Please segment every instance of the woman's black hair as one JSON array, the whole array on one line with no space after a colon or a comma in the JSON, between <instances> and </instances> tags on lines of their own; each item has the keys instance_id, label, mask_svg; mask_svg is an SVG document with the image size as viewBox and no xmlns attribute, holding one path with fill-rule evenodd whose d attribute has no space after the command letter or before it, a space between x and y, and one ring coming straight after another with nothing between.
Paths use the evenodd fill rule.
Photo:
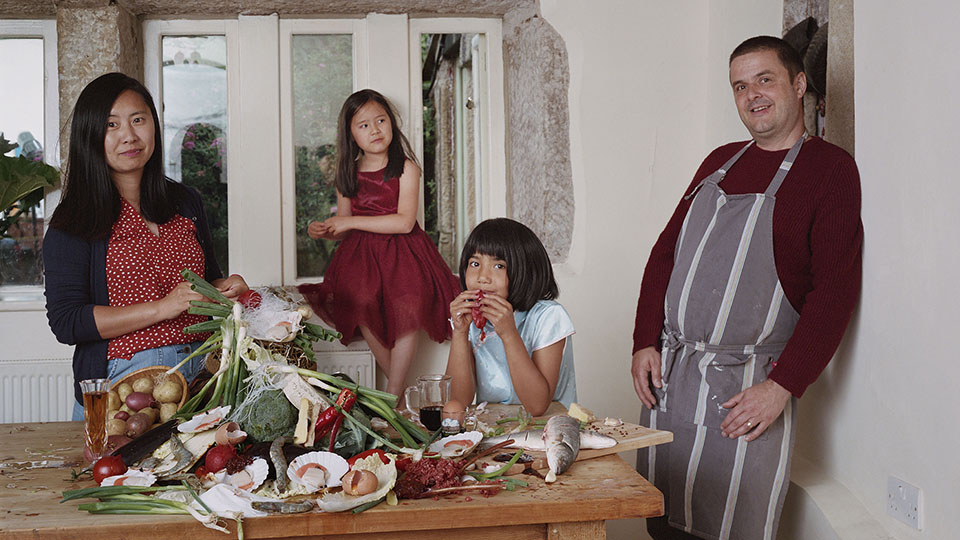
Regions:
<instances>
[{"instance_id":1,"label":"woman's black hair","mask_svg":"<svg viewBox=\"0 0 960 540\"><path fill-rule=\"evenodd\" d=\"M355 197L358 189L357 176L357 159L361 151L352 135L351 128L353 117L359 109L368 103L375 102L382 106L390 121L392 129L392 139L388 149L388 161L385 172L384 179L399 178L403 172L405 163L408 159L416 163L416 159L408 141L403 134L397 121L397 115L389 101L380 93L371 89L363 89L354 93L347 98L341 109L338 120L336 179L336 186L341 195L350 198Z\"/></svg>"},{"instance_id":2,"label":"woman's black hair","mask_svg":"<svg viewBox=\"0 0 960 540\"><path fill-rule=\"evenodd\" d=\"M148 106L154 122L154 150L143 171L140 188L140 213L148 221L160 224L165 223L175 215L185 188L165 177L163 170L162 135L157 111L150 93L139 81L121 73L107 73L89 83L80 94L73 110L68 160L61 199L50 220L50 226L86 240L102 239L109 236L122 208L120 194L113 182L110 169L106 161L104 144L108 119L114 103L123 92L130 90L139 94Z\"/></svg>"},{"instance_id":3,"label":"woman's black hair","mask_svg":"<svg viewBox=\"0 0 960 540\"><path fill-rule=\"evenodd\" d=\"M541 299L552 300L559 296L559 290L553 272L548 253L535 233L523 224L508 218L494 218L483 221L475 227L466 240L460 259L459 273L462 290L467 290L465 279L466 271L470 258L477 254L487 255L505 261L508 280L508 301L515 311L526 311L532 308L535 303Z\"/></svg>"}]
</instances>

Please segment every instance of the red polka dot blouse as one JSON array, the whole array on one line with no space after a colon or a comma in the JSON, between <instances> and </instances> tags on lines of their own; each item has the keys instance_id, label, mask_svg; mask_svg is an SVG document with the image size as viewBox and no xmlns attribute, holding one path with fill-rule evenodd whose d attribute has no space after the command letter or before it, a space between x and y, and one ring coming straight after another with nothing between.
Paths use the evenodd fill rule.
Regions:
<instances>
[{"instance_id":1,"label":"red polka dot blouse","mask_svg":"<svg viewBox=\"0 0 960 540\"><path fill-rule=\"evenodd\" d=\"M114 223L108 245L106 263L107 284L110 306L119 307L160 300L183 280L179 272L185 267L200 275L204 273L204 253L196 237L196 226L190 219L177 215L166 223L159 225L159 235L153 234L137 210L123 199L120 218ZM183 333L185 327L208 319L207 317L183 313L177 318L160 322L149 327L114 338L109 341L107 358L129 359L137 352L166 345L188 343L204 339L204 335Z\"/></svg>"}]
</instances>

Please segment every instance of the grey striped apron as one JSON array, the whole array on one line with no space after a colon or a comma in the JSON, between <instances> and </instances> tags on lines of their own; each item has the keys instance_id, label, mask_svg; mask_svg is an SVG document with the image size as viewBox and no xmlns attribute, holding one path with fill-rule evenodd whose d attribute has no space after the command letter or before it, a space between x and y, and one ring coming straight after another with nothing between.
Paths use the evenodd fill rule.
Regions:
<instances>
[{"instance_id":1,"label":"grey striped apron","mask_svg":"<svg viewBox=\"0 0 960 540\"><path fill-rule=\"evenodd\" d=\"M663 388L655 391L659 404L652 412L643 407L641 424L674 432L673 443L639 451L637 469L664 493L666 514L671 525L701 538L746 540L774 539L787 486L798 404L792 396L783 413L759 438L747 444L743 437L733 440L722 437L720 426L728 411L720 405L737 393L765 380L793 331L799 316L784 296L775 266L773 246L773 218L775 195L801 148L805 135L790 149L764 194L727 195L718 184L751 144L749 143L687 196L694 197L682 227L674 255L674 264L665 299L665 326L661 353Z\"/></svg>"}]
</instances>

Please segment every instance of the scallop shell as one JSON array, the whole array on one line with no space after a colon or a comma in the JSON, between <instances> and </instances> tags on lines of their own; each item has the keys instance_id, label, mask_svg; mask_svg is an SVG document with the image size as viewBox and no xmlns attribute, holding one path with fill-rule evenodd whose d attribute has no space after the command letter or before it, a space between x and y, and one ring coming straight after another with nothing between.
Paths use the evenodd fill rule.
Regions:
<instances>
[{"instance_id":1,"label":"scallop shell","mask_svg":"<svg viewBox=\"0 0 960 540\"><path fill-rule=\"evenodd\" d=\"M226 422L228 423L221 424L216 433L216 443L222 445L234 445L244 441L247 437L246 433L240 429L239 425L235 422Z\"/></svg>"},{"instance_id":2,"label":"scallop shell","mask_svg":"<svg viewBox=\"0 0 960 540\"><path fill-rule=\"evenodd\" d=\"M438 453L445 458L462 456L467 454L475 448L483 438L482 432L477 431L470 431L442 438L436 441L430 446L429 450Z\"/></svg>"},{"instance_id":3,"label":"scallop shell","mask_svg":"<svg viewBox=\"0 0 960 540\"><path fill-rule=\"evenodd\" d=\"M290 480L305 487L311 492L315 492L324 487L332 487L341 485L341 478L350 469L346 460L335 453L320 451L316 451L301 455L290 463L287 470L287 475ZM317 468L326 473L321 476L310 471Z\"/></svg>"},{"instance_id":4,"label":"scallop shell","mask_svg":"<svg viewBox=\"0 0 960 540\"><path fill-rule=\"evenodd\" d=\"M219 425L224 420L231 410L231 406L218 407L203 413L199 413L186 422L182 423L178 426L178 430L183 433L196 433L208 430Z\"/></svg>"},{"instance_id":5,"label":"scallop shell","mask_svg":"<svg viewBox=\"0 0 960 540\"><path fill-rule=\"evenodd\" d=\"M135 469L130 469L123 474L112 476L105 478L101 481L101 487L110 486L119 486L123 485L130 486L138 486L147 487L153 485L156 481L156 476L151 473L142 471Z\"/></svg>"},{"instance_id":6,"label":"scallop shell","mask_svg":"<svg viewBox=\"0 0 960 540\"><path fill-rule=\"evenodd\" d=\"M217 483L221 483L228 484L244 491L251 492L263 484L269 472L269 466L265 460L261 458L256 458L252 463L246 466L243 470L233 474L228 474L225 469L212 474Z\"/></svg>"}]
</instances>

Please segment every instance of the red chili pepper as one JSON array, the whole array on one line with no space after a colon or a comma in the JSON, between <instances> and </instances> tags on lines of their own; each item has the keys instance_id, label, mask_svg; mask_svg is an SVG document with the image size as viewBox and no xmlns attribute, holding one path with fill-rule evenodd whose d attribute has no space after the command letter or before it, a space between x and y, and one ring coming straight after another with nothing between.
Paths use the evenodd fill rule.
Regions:
<instances>
[{"instance_id":1,"label":"red chili pepper","mask_svg":"<svg viewBox=\"0 0 960 540\"><path fill-rule=\"evenodd\" d=\"M345 388L341 390L335 403L345 412L349 412L356 401L356 394ZM330 433L330 440L328 448L329 452L333 452L336 439L344 419L344 415L338 412Z\"/></svg>"},{"instance_id":2,"label":"red chili pepper","mask_svg":"<svg viewBox=\"0 0 960 540\"><path fill-rule=\"evenodd\" d=\"M380 449L371 449L360 453L346 460L348 464L351 468L357 460L364 459L372 455L377 455L384 465L389 464L389 459L386 455L384 451Z\"/></svg>"},{"instance_id":3,"label":"red chili pepper","mask_svg":"<svg viewBox=\"0 0 960 540\"><path fill-rule=\"evenodd\" d=\"M479 301L484 298L484 294L482 290L479 290L476 298L477 304L472 309L472 317L474 325L481 331L480 339L482 342L485 338L485 326L487 321L479 306Z\"/></svg>"},{"instance_id":4,"label":"red chili pepper","mask_svg":"<svg viewBox=\"0 0 960 540\"><path fill-rule=\"evenodd\" d=\"M335 407L331 406L319 415L315 424L315 439L319 439L331 431L337 418L341 416ZM339 393L335 401L337 405L348 410L353 404L351 402L349 407L345 407L348 396L353 396L353 402L357 399L354 393L345 387Z\"/></svg>"}]
</instances>

